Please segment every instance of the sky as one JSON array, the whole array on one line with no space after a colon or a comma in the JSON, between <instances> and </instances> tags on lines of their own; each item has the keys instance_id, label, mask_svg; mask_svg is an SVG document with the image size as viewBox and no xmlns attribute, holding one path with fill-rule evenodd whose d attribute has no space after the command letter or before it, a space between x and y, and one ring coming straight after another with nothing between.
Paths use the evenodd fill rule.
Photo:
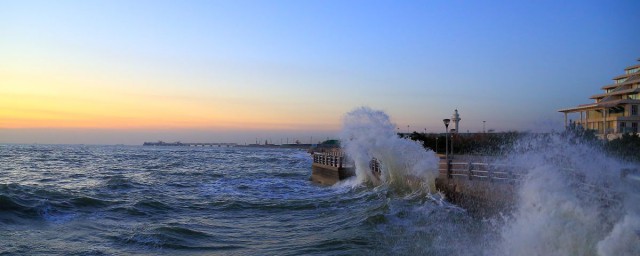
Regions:
<instances>
[{"instance_id":1,"label":"sky","mask_svg":"<svg viewBox=\"0 0 640 256\"><path fill-rule=\"evenodd\" d=\"M401 131L444 132L442 118L450 118L455 108L461 113L460 132L476 132L491 129L498 131L546 131L563 129L564 116L556 110L586 103L626 67L637 64L640 57L640 36L638 32L640 1L518 1L275 1L252 0L206 1L14 1L0 0L0 143L127 144L140 144L145 141L222 142L251 143L268 140L274 143L290 141L314 142L338 136L343 115L355 108L365 106L385 111Z\"/></svg>"}]
</instances>

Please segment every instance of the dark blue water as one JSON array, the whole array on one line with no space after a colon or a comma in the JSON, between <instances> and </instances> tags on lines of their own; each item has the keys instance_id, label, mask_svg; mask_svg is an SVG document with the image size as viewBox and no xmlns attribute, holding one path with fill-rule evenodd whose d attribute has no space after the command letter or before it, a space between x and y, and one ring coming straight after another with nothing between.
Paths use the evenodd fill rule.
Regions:
<instances>
[{"instance_id":1,"label":"dark blue water","mask_svg":"<svg viewBox=\"0 0 640 256\"><path fill-rule=\"evenodd\" d=\"M155 147L128 146L40 145L0 145L0 254L15 255L176 255L387 255L391 254L476 255L482 252L492 240L492 232L483 221L468 216L465 211L450 204L438 202L423 194L399 195L389 188L365 186L319 186L309 182L311 158L305 151L286 149Z\"/></svg>"}]
</instances>

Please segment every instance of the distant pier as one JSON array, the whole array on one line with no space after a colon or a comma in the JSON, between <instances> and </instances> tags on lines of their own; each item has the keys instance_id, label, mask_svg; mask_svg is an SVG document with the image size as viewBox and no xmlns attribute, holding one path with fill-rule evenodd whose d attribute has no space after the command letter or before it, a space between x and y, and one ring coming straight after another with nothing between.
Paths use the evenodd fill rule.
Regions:
<instances>
[{"instance_id":1,"label":"distant pier","mask_svg":"<svg viewBox=\"0 0 640 256\"><path fill-rule=\"evenodd\" d=\"M234 147L238 145L235 143L191 143L173 142L169 143L167 142L159 141L157 142L145 142L144 141L143 146L173 146L194 147Z\"/></svg>"}]
</instances>

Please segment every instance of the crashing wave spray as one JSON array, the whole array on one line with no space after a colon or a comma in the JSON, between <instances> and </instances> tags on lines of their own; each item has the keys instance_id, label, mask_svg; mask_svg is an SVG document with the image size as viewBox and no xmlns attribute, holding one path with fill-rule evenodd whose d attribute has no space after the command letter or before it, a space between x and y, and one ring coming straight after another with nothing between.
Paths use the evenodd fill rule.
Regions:
<instances>
[{"instance_id":1,"label":"crashing wave spray","mask_svg":"<svg viewBox=\"0 0 640 256\"><path fill-rule=\"evenodd\" d=\"M520 184L517 207L512 217L501 230L502 242L498 247L499 254L512 255L640 255L640 182L620 177L620 170L634 166L609 157L595 147L580 142L571 135L534 136L520 140L515 146L513 152L506 160L506 164L521 166L528 171L525 180Z\"/></svg>"},{"instance_id":2,"label":"crashing wave spray","mask_svg":"<svg viewBox=\"0 0 640 256\"><path fill-rule=\"evenodd\" d=\"M435 191L435 179L438 175L438 158L432 150L427 151L417 142L397 137L395 125L390 120L388 115L381 111L373 110L367 107L360 107L346 114L343 120L343 129L340 137L343 149L350 158L354 161L356 170L356 178L359 183L366 182L381 182L406 188L415 178L430 191ZM379 178L370 170L369 163L374 158L380 162L380 174Z\"/></svg>"}]
</instances>

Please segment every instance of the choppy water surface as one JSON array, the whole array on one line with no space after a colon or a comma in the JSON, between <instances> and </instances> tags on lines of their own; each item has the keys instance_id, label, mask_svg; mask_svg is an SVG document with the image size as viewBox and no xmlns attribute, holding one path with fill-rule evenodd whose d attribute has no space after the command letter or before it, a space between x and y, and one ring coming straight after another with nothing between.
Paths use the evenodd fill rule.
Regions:
<instances>
[{"instance_id":1,"label":"choppy water surface","mask_svg":"<svg viewBox=\"0 0 640 256\"><path fill-rule=\"evenodd\" d=\"M638 163L627 163L607 156L591 145L581 143L567 135L555 134L523 138L494 161L524 172L524 178L515 184L516 201L512 211L489 216L474 216L447 201L434 191L434 179L437 173L437 157L413 142L399 139L386 113L361 107L346 115L343 132L344 150L354 159L358 177L327 188L310 183L311 158L305 151L285 149L112 146L0 145L0 254L17 255L360 255L640 255L640 172L632 172L622 179L620 170L640 170ZM367 168L370 158L380 159L380 177L373 177ZM407 182L407 177L418 177L419 184Z\"/></svg>"},{"instance_id":2,"label":"choppy water surface","mask_svg":"<svg viewBox=\"0 0 640 256\"><path fill-rule=\"evenodd\" d=\"M311 160L307 152L287 149L146 147L133 146L0 145L0 253L11 254L117 255L126 254L188 254L253 255L257 254L288 255L312 254L323 255L408 254L415 252L438 254L475 254L472 248L460 246L483 232L481 222L472 219L462 210L450 205L436 203L423 195L397 195L385 187L349 186L321 187L309 182Z\"/></svg>"}]
</instances>

